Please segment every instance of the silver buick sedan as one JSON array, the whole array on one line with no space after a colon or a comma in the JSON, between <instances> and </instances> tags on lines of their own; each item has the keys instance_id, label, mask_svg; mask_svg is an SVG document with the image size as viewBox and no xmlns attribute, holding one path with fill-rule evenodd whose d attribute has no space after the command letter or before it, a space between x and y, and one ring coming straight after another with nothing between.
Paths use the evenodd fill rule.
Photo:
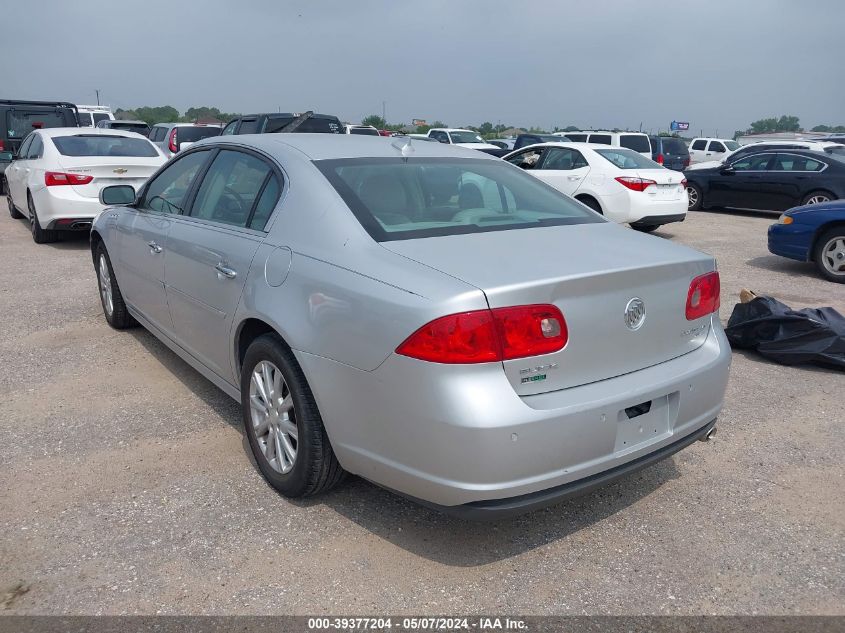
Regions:
<instances>
[{"instance_id":1,"label":"silver buick sedan","mask_svg":"<svg viewBox=\"0 0 845 633\"><path fill-rule=\"evenodd\" d=\"M214 137L199 142L166 164L137 193L125 185L103 188L100 200L109 207L92 224L91 246L105 318L117 330L141 324L242 406L244 428L261 472L284 496L299 497L327 491L350 472L424 503L468 517L496 517L544 506L635 471L712 434L723 401L731 354L719 320L719 276L712 256L616 225L507 162L472 150L399 138L299 134Z\"/></svg>"}]
</instances>

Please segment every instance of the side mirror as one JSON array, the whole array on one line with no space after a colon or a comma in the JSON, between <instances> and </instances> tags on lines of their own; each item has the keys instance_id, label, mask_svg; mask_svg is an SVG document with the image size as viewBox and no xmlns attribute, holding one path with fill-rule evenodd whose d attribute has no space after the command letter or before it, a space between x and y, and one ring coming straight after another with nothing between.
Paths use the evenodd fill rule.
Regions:
<instances>
[{"instance_id":1,"label":"side mirror","mask_svg":"<svg viewBox=\"0 0 845 633\"><path fill-rule=\"evenodd\" d=\"M136 193L133 187L129 185L114 185L105 187L100 190L99 197L100 203L106 206L127 205L132 204L135 200Z\"/></svg>"},{"instance_id":2,"label":"side mirror","mask_svg":"<svg viewBox=\"0 0 845 633\"><path fill-rule=\"evenodd\" d=\"M16 159L16 157L14 153L10 151L4 151L0 153L0 161L5 162L10 162Z\"/></svg>"}]
</instances>

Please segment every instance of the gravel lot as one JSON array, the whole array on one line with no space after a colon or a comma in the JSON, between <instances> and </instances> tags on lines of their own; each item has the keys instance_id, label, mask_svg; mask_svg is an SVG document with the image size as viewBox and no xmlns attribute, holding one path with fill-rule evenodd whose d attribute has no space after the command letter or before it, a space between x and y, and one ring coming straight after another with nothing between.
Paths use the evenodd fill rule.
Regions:
<instances>
[{"instance_id":1,"label":"gravel lot","mask_svg":"<svg viewBox=\"0 0 845 633\"><path fill-rule=\"evenodd\" d=\"M446 518L355 478L327 496L304 502L287 501L268 487L248 457L237 405L140 328L122 334L109 329L102 316L86 239L36 246L24 223L4 215L0 220L0 546L0 603L7 613L95 614L156 613L270 614L501 613L540 614L845 614L845 507L843 503L843 375L824 370L784 368L747 354L735 353L725 409L714 442L697 443L670 459L589 496L499 524L474 524ZM845 313L845 288L818 279L811 266L769 255L764 231L774 216L700 212L655 234L716 254L723 279L722 316L726 320L742 286L772 295L796 307L831 305Z\"/></svg>"}]
</instances>

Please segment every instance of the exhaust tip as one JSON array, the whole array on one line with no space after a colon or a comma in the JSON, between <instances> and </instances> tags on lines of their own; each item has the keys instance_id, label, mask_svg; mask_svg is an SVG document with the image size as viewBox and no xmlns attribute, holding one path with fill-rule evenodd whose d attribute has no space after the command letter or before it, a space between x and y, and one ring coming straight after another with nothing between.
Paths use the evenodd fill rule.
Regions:
<instances>
[{"instance_id":1,"label":"exhaust tip","mask_svg":"<svg viewBox=\"0 0 845 633\"><path fill-rule=\"evenodd\" d=\"M717 431L717 427L715 425L710 429L708 430L706 434L701 437L699 441L706 442L711 440L716 435Z\"/></svg>"}]
</instances>

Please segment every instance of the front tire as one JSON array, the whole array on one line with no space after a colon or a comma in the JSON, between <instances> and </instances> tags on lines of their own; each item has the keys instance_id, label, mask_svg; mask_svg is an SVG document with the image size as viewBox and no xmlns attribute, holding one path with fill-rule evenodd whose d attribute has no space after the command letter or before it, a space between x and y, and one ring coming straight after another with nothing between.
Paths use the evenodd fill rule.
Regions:
<instances>
[{"instance_id":1,"label":"front tire","mask_svg":"<svg viewBox=\"0 0 845 633\"><path fill-rule=\"evenodd\" d=\"M242 419L251 450L260 470L269 483L285 496L294 498L310 496L327 491L340 482L345 474L334 454L313 395L302 371L292 352L274 335L262 335L247 348L241 372L241 385Z\"/></svg>"},{"instance_id":2,"label":"front tire","mask_svg":"<svg viewBox=\"0 0 845 633\"><path fill-rule=\"evenodd\" d=\"M814 261L821 276L830 281L838 283L845 283L845 226L836 226L822 233L817 240L813 252Z\"/></svg>"},{"instance_id":3,"label":"front tire","mask_svg":"<svg viewBox=\"0 0 845 633\"><path fill-rule=\"evenodd\" d=\"M27 193L27 202L29 215L29 219L32 237L35 243L42 244L56 242L58 239L58 231L53 230L43 229L38 218L34 202L30 193Z\"/></svg>"},{"instance_id":4,"label":"front tire","mask_svg":"<svg viewBox=\"0 0 845 633\"><path fill-rule=\"evenodd\" d=\"M688 211L696 211L702 209L703 197L703 193L701 189L698 185L689 182L686 189L688 196Z\"/></svg>"},{"instance_id":5,"label":"front tire","mask_svg":"<svg viewBox=\"0 0 845 633\"><path fill-rule=\"evenodd\" d=\"M836 196L826 191L821 190L817 191L814 191L808 194L802 199L801 206L807 205L820 204L836 200Z\"/></svg>"},{"instance_id":6,"label":"front tire","mask_svg":"<svg viewBox=\"0 0 845 633\"><path fill-rule=\"evenodd\" d=\"M19 212L15 206L10 195L7 193L6 195L9 213L12 219L21 219L25 216Z\"/></svg>"},{"instance_id":7,"label":"front tire","mask_svg":"<svg viewBox=\"0 0 845 633\"><path fill-rule=\"evenodd\" d=\"M100 241L95 250L95 266L98 282L98 288L105 318L111 327L118 330L122 330L133 326L137 323L130 314L122 297L107 250L104 244Z\"/></svg>"}]
</instances>

